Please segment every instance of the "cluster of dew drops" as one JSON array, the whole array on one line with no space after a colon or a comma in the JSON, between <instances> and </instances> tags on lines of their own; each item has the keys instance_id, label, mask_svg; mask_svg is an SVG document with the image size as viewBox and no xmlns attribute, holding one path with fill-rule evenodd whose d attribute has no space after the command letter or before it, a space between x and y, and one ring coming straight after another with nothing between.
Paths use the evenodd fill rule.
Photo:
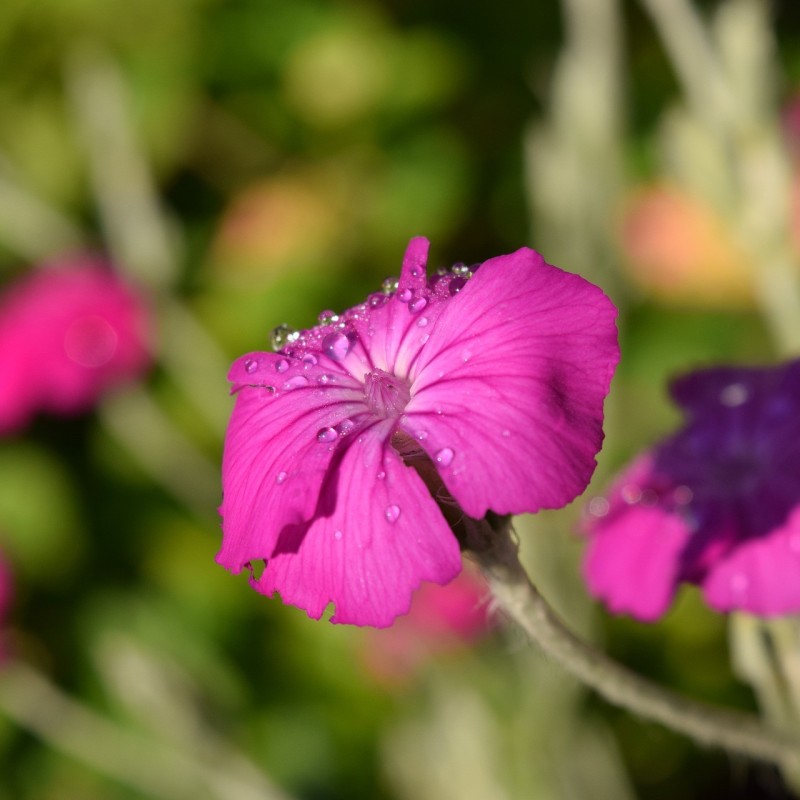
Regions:
<instances>
[{"instance_id":1,"label":"cluster of dew drops","mask_svg":"<svg viewBox=\"0 0 800 800\"><path fill-rule=\"evenodd\" d=\"M320 313L316 327L304 330L296 330L284 323L273 329L270 336L272 349L285 356L275 364L276 373L286 378L281 388L287 391L311 385L308 376L295 368L306 370L319 363L314 351L324 353L335 361L341 362L347 357L356 339L354 322L368 322L370 312L383 306L393 297L407 306L410 314L418 316L416 325L423 330L429 325L429 319L423 312L432 303L449 299L459 293L480 265L457 263L449 269L439 268L421 289L405 288L399 291L399 280L395 277L386 278L382 283L381 292L371 294L366 301L339 314L327 309ZM357 427L352 420L345 419L335 427L324 427L316 434L319 442L331 444ZM435 462L445 468L453 461L454 451L446 446L435 455ZM397 504L391 504L384 511L387 522L394 523L400 518L401 510ZM335 383L335 376L324 373L315 378L321 387ZM258 369L258 359L248 358L244 364L245 371L250 375ZM411 276L418 279L425 267L412 266ZM276 484L283 484L289 475L282 470L276 477ZM273 394L277 391L275 386L258 385ZM423 345L430 336L426 333L422 338ZM337 530L336 538L340 540L342 533Z\"/></svg>"}]
</instances>

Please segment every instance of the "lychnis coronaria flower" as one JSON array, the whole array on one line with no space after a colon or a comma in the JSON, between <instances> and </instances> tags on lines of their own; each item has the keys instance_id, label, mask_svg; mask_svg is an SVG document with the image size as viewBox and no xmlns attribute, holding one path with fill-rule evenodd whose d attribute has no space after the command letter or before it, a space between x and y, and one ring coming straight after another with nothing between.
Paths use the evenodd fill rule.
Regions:
<instances>
[{"instance_id":1,"label":"lychnis coronaria flower","mask_svg":"<svg viewBox=\"0 0 800 800\"><path fill-rule=\"evenodd\" d=\"M602 406L618 356L614 306L595 285L548 265L531 249L426 276L428 241L417 237L408 246L399 281L386 281L384 291L340 315L324 311L316 328L298 332L277 329L278 353L252 352L236 360L229 375L237 399L227 433L223 465L223 546L216 560L234 572L250 568L252 586L266 595L277 592L316 619L333 602L336 622L385 626L409 608L412 591L424 580L445 584L460 572L459 544L438 503L457 504L460 513L480 520L489 510L504 515L562 506L583 491L593 471L602 436ZM265 564L259 576L254 570L257 561Z\"/></svg>"},{"instance_id":2,"label":"lychnis coronaria flower","mask_svg":"<svg viewBox=\"0 0 800 800\"><path fill-rule=\"evenodd\" d=\"M139 375L150 361L147 343L147 314L142 298L97 256L80 254L53 261L40 267L7 288L0 298L0 434L14 431L25 424L39 411L71 415L89 408L106 389Z\"/></svg>"},{"instance_id":3,"label":"lychnis coronaria flower","mask_svg":"<svg viewBox=\"0 0 800 800\"><path fill-rule=\"evenodd\" d=\"M689 417L686 426L637 459L618 478L607 497L592 500L586 524L591 539L584 570L590 588L613 612L626 613L645 621L660 617L668 608L681 581L699 584L708 603L719 611L742 610L766 616L800 611L800 360L782 366L761 368L713 368L693 373L673 383L672 395Z\"/></svg>"}]
</instances>

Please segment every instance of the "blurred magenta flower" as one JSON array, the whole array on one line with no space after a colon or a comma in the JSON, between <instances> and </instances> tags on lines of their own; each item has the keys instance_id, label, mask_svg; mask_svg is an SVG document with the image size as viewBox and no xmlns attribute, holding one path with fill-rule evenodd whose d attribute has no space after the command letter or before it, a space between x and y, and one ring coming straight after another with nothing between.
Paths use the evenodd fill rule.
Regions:
<instances>
[{"instance_id":1,"label":"blurred magenta flower","mask_svg":"<svg viewBox=\"0 0 800 800\"><path fill-rule=\"evenodd\" d=\"M361 651L361 657L366 669L374 680L384 684L399 684L408 680L430 659L440 655L454 653L464 649L488 632L491 626L487 603L489 592L487 584L474 570L465 568L458 577L444 587L425 582L414 595L409 613L399 619L388 629L367 631Z\"/></svg>"},{"instance_id":2,"label":"blurred magenta flower","mask_svg":"<svg viewBox=\"0 0 800 800\"><path fill-rule=\"evenodd\" d=\"M709 605L720 611L742 610L765 616L800 612L800 360L782 366L761 368L718 367L691 373L672 384L672 396L688 415L687 425L633 462L614 483L607 498L594 498L585 524L591 539L584 570L590 590L614 611L648 621L661 616L669 606L680 582L699 584Z\"/></svg>"},{"instance_id":3,"label":"blurred magenta flower","mask_svg":"<svg viewBox=\"0 0 800 800\"><path fill-rule=\"evenodd\" d=\"M315 328L298 332L275 329L276 353L254 352L237 359L228 375L237 398L227 434L223 464L223 546L216 560L234 573L250 567L252 587L268 595L278 590L283 599L318 619L330 602L337 607L332 621L384 627L409 609L412 592L423 580L446 584L460 572L459 544L436 500L473 518L561 507L582 492L591 476L602 439L602 407L618 357L614 306L596 286L551 266L532 250L522 249L471 268L461 265L426 278L427 239L415 238L407 249L399 281L385 281L384 291L340 315L323 311ZM263 574L253 575L253 562L264 560Z\"/></svg>"},{"instance_id":4,"label":"blurred magenta flower","mask_svg":"<svg viewBox=\"0 0 800 800\"><path fill-rule=\"evenodd\" d=\"M68 415L88 409L105 390L140 375L150 361L147 342L148 318L143 299L97 256L92 254L76 254L45 264L6 288L0 299L0 433L9 433L22 427L39 411Z\"/></svg>"}]
</instances>

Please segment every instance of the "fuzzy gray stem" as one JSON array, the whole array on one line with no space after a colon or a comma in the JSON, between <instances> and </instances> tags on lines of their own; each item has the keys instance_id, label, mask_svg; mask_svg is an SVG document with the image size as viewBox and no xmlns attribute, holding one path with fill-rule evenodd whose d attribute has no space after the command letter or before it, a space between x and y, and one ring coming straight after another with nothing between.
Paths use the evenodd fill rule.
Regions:
<instances>
[{"instance_id":1,"label":"fuzzy gray stem","mask_svg":"<svg viewBox=\"0 0 800 800\"><path fill-rule=\"evenodd\" d=\"M780 763L800 754L800 740L765 726L757 717L741 712L717 708L676 694L639 676L580 639L567 628L532 583L519 560L517 547L511 536L510 524L506 518L479 523L470 531L469 546L489 583L494 596L502 608L546 654L578 679L609 701L645 718L658 722L703 744L764 761Z\"/></svg>"}]
</instances>

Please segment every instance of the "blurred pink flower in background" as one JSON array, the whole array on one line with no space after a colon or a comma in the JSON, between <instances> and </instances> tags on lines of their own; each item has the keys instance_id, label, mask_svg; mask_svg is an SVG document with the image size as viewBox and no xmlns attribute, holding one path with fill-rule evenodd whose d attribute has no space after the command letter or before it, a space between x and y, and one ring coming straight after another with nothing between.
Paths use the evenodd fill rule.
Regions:
<instances>
[{"instance_id":1,"label":"blurred pink flower in background","mask_svg":"<svg viewBox=\"0 0 800 800\"><path fill-rule=\"evenodd\" d=\"M800 360L773 367L752 368L718 367L690 373L672 384L671 394L687 415L687 425L636 459L615 482L606 498L595 498L590 504L585 526L591 538L584 569L589 589L616 613L626 613L647 622L666 612L681 581L698 584L710 606L720 611L741 610L765 616L800 612Z\"/></svg>"},{"instance_id":2,"label":"blurred pink flower in background","mask_svg":"<svg viewBox=\"0 0 800 800\"><path fill-rule=\"evenodd\" d=\"M620 234L620 242L628 275L644 292L663 302L696 307L720 308L749 306L753 302L752 269L747 256L724 219L700 198L674 186L655 184L637 189L628 199L624 210Z\"/></svg>"},{"instance_id":3,"label":"blurred pink flower in background","mask_svg":"<svg viewBox=\"0 0 800 800\"><path fill-rule=\"evenodd\" d=\"M223 543L217 561L235 573L250 568L252 587L268 596L279 590L283 599L318 619L330 602L337 607L331 621L384 627L409 610L412 592L424 581L448 584L461 570L460 547L441 507L479 520L488 512L514 514L564 506L586 488L602 441L603 404L619 355L614 306L596 285L547 264L538 253L525 248L469 268L463 264L426 276L428 240L415 237L408 246L399 279L385 282L384 291L340 315L323 311L317 327L304 331L276 330L278 353L252 352L235 361L228 375L237 398L227 433L223 463ZM253 575L254 563L264 563L263 574Z\"/></svg>"},{"instance_id":4,"label":"blurred pink flower in background","mask_svg":"<svg viewBox=\"0 0 800 800\"><path fill-rule=\"evenodd\" d=\"M460 651L477 641L490 630L491 624L487 602L489 592L487 584L472 568L465 567L459 576L445 587L425 582L414 595L409 613L401 617L389 629L373 629L366 632L361 651L361 658L368 672L376 681L386 684L402 683L408 680L431 658Z\"/></svg>"},{"instance_id":5,"label":"blurred pink flower in background","mask_svg":"<svg viewBox=\"0 0 800 800\"><path fill-rule=\"evenodd\" d=\"M0 298L0 434L19 430L39 411L63 415L74 414L90 408L104 391L141 375L150 362L148 343L149 319L143 298L110 269L100 257L92 254L76 254L52 261L27 274L6 288Z\"/></svg>"}]
</instances>

